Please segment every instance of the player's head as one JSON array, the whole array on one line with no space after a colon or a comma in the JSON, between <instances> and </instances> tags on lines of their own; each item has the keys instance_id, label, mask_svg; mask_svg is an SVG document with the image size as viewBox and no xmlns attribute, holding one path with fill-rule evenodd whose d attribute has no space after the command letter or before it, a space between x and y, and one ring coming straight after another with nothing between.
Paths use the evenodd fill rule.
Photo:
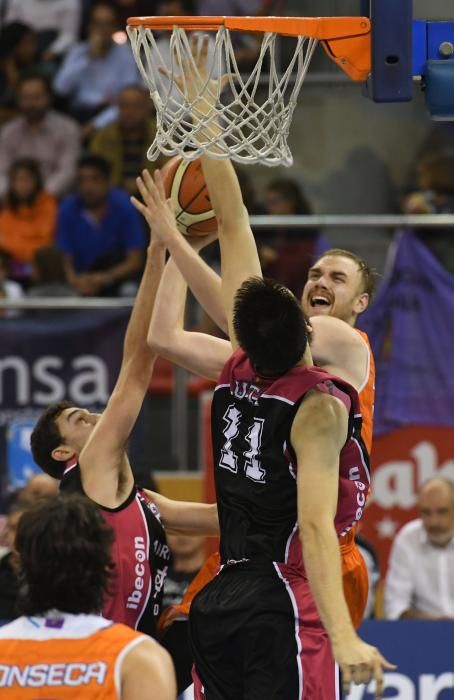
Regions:
<instances>
[{"instance_id":1,"label":"player's head","mask_svg":"<svg viewBox=\"0 0 454 700\"><path fill-rule=\"evenodd\" d=\"M146 128L148 120L150 116L152 103L146 90L140 85L133 85L125 86L120 92L118 98L119 120L120 128L126 131L132 131Z\"/></svg>"},{"instance_id":2,"label":"player's head","mask_svg":"<svg viewBox=\"0 0 454 700\"><path fill-rule=\"evenodd\" d=\"M41 75L26 75L19 81L18 94L18 102L20 111L27 121L31 123L36 123L41 121L46 114L50 106L51 98L51 91L50 86L46 78Z\"/></svg>"},{"instance_id":3,"label":"player's head","mask_svg":"<svg viewBox=\"0 0 454 700\"><path fill-rule=\"evenodd\" d=\"M366 309L373 295L375 284L373 272L364 260L351 252L339 249L332 249L324 253L309 270L308 279L304 288L302 298L302 307L307 316L328 315L338 318L354 326L358 315Z\"/></svg>"},{"instance_id":4,"label":"player's head","mask_svg":"<svg viewBox=\"0 0 454 700\"><path fill-rule=\"evenodd\" d=\"M99 207L105 203L110 186L111 168L109 162L103 157L96 155L85 155L78 162L77 178L78 192L83 205L88 209Z\"/></svg>"},{"instance_id":5,"label":"player's head","mask_svg":"<svg viewBox=\"0 0 454 700\"><path fill-rule=\"evenodd\" d=\"M46 473L57 479L61 479L68 461L80 454L96 424L99 418L99 414L91 413L87 410L76 406L72 402L62 401L49 406L39 419L32 432L30 441L32 454L35 461Z\"/></svg>"},{"instance_id":6,"label":"player's head","mask_svg":"<svg viewBox=\"0 0 454 700\"><path fill-rule=\"evenodd\" d=\"M265 376L279 376L288 371L302 360L307 347L309 330L307 320L297 299L288 289L272 280L253 277L245 281L238 290L235 297L233 313L233 326L238 343L247 354L257 371Z\"/></svg>"},{"instance_id":7,"label":"player's head","mask_svg":"<svg viewBox=\"0 0 454 700\"><path fill-rule=\"evenodd\" d=\"M22 514L17 527L15 547L19 556L22 582L19 606L23 614L36 615L53 609L71 613L98 613L102 607L103 599L113 572L113 562L111 556L111 547L113 540L113 532L105 522L98 508L86 498L74 495L69 497L59 496L39 501Z\"/></svg>"},{"instance_id":8,"label":"player's head","mask_svg":"<svg viewBox=\"0 0 454 700\"><path fill-rule=\"evenodd\" d=\"M431 544L436 547L444 547L451 541L454 535L454 483L449 479L445 477L435 477L423 483L419 495L419 506L422 522L428 538Z\"/></svg>"}]
</instances>

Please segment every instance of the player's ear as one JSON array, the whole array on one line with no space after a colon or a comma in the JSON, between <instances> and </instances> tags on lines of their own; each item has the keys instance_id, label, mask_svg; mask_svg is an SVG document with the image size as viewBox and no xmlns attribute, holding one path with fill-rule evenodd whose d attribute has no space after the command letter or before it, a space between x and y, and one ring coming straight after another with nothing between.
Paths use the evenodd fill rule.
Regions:
<instances>
[{"instance_id":1,"label":"player's ear","mask_svg":"<svg viewBox=\"0 0 454 700\"><path fill-rule=\"evenodd\" d=\"M71 459L75 454L74 450L67 445L61 444L52 450L51 456L55 461L65 462Z\"/></svg>"},{"instance_id":2,"label":"player's ear","mask_svg":"<svg viewBox=\"0 0 454 700\"><path fill-rule=\"evenodd\" d=\"M354 309L357 314L359 314L363 312L368 307L369 301L369 294L365 292L358 296L355 302Z\"/></svg>"}]
</instances>

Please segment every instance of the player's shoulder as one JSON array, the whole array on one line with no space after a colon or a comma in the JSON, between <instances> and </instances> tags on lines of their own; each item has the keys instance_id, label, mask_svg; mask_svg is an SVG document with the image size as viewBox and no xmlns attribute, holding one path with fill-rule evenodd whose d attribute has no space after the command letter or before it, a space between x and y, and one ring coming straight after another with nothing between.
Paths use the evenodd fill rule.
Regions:
<instances>
[{"instance_id":1,"label":"player's shoulder","mask_svg":"<svg viewBox=\"0 0 454 700\"><path fill-rule=\"evenodd\" d=\"M360 333L346 322L338 318L331 316L325 316L324 315L311 317L309 320L316 338L317 334L323 334L324 339L330 338L335 342L348 342L354 345L363 345L367 343Z\"/></svg>"},{"instance_id":2,"label":"player's shoulder","mask_svg":"<svg viewBox=\"0 0 454 700\"><path fill-rule=\"evenodd\" d=\"M348 415L346 406L339 396L329 391L329 384L332 380L328 379L322 381L314 387L308 391L299 407L295 417L296 422L321 430L328 431L337 425L344 422L347 415Z\"/></svg>"}]
</instances>

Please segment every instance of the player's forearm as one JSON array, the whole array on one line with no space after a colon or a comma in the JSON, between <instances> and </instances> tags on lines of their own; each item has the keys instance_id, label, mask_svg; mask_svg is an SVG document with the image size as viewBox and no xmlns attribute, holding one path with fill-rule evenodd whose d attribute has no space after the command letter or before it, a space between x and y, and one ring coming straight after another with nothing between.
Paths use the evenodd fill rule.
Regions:
<instances>
[{"instance_id":1,"label":"player's forearm","mask_svg":"<svg viewBox=\"0 0 454 700\"><path fill-rule=\"evenodd\" d=\"M193 535L215 536L219 534L219 525L217 508L217 504L206 504L173 500L151 491L145 490L145 492L158 508L164 525L169 532Z\"/></svg>"},{"instance_id":2,"label":"player's forearm","mask_svg":"<svg viewBox=\"0 0 454 700\"><path fill-rule=\"evenodd\" d=\"M300 520L300 536L303 548L304 563L309 583L323 623L333 645L342 644L342 640L355 634L343 592L340 553L337 535L331 522L322 522L313 518L309 520Z\"/></svg>"},{"instance_id":3,"label":"player's forearm","mask_svg":"<svg viewBox=\"0 0 454 700\"><path fill-rule=\"evenodd\" d=\"M131 357L138 352L150 353L147 343L147 335L156 296L164 267L165 257L165 248L152 242L148 248L145 267L126 333L124 344L123 365L127 363Z\"/></svg>"},{"instance_id":4,"label":"player's forearm","mask_svg":"<svg viewBox=\"0 0 454 700\"><path fill-rule=\"evenodd\" d=\"M169 251L179 270L199 303L206 312L221 329L227 332L227 322L222 301L221 286L221 279L200 257L197 253L182 236L171 239L169 246Z\"/></svg>"}]
</instances>

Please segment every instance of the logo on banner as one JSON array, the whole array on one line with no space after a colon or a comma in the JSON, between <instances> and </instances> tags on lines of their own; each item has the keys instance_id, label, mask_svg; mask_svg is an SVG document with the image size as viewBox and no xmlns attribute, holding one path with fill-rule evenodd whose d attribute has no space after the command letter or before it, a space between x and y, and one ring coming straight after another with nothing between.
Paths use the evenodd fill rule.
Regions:
<instances>
[{"instance_id":1,"label":"logo on banner","mask_svg":"<svg viewBox=\"0 0 454 700\"><path fill-rule=\"evenodd\" d=\"M452 456L452 429L417 426L411 426L398 430L375 440L372 455L372 495L362 521L361 532L377 550L382 577L386 574L387 562L393 539L400 528L409 521L418 517L418 493L423 483L434 476L445 476L454 480L454 460Z\"/></svg>"}]
</instances>

